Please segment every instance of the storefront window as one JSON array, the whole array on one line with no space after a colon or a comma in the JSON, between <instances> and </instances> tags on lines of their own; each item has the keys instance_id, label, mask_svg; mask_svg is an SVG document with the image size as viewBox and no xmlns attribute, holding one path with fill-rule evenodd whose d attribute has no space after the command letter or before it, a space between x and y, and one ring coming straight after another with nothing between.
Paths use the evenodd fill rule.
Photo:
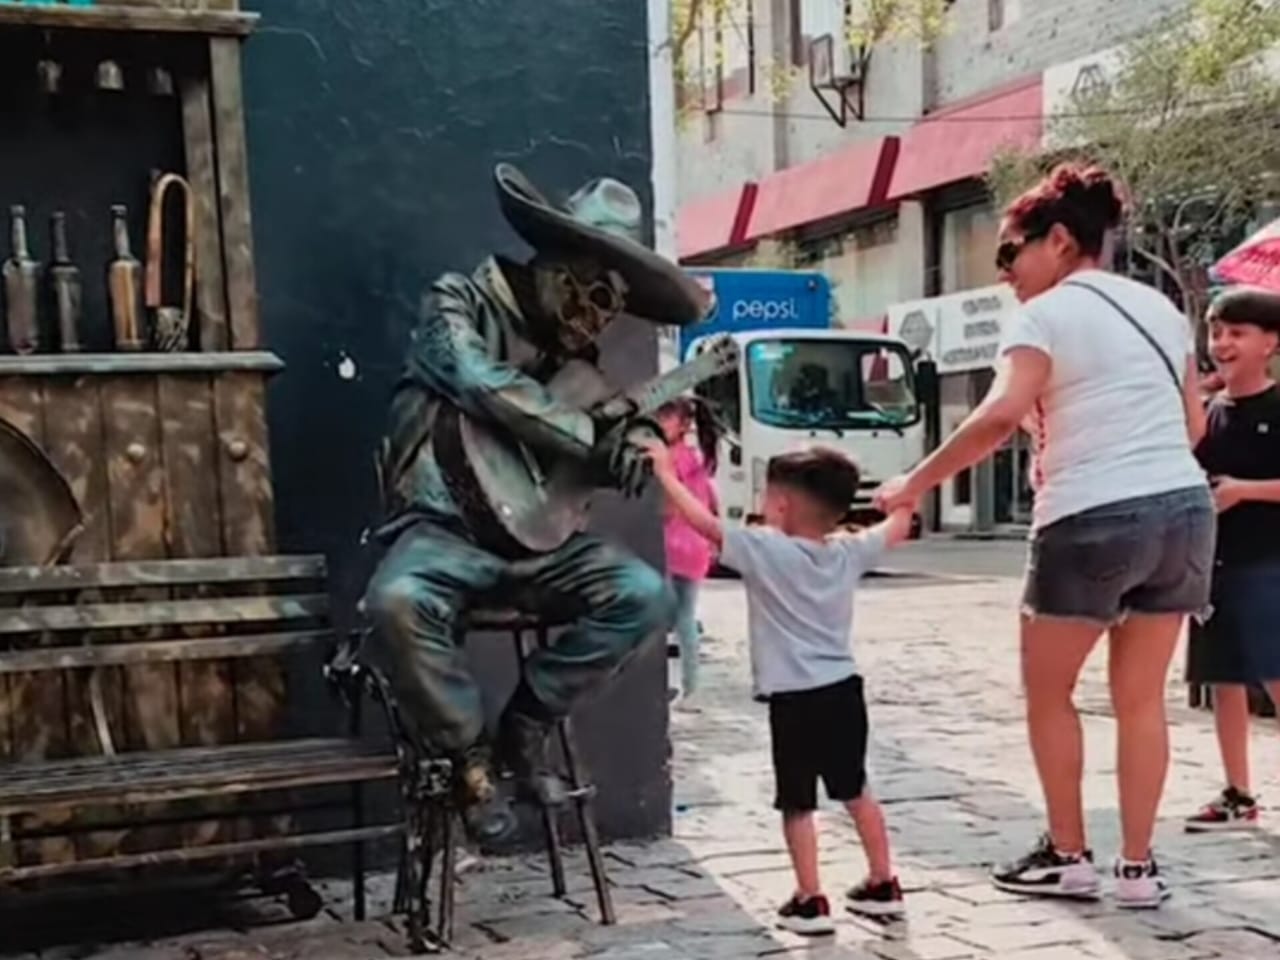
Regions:
<instances>
[{"instance_id":1,"label":"storefront window","mask_svg":"<svg viewBox=\"0 0 1280 960\"><path fill-rule=\"evenodd\" d=\"M945 292L956 292L986 287L1000 282L994 263L994 256L999 228L999 216L992 205L985 204L955 210L945 214L943 224L943 279Z\"/></svg>"}]
</instances>

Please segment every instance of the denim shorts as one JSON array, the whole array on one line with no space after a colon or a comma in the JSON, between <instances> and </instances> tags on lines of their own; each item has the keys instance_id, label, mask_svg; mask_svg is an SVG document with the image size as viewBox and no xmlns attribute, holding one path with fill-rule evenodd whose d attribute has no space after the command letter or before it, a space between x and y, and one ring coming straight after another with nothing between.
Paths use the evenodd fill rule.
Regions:
<instances>
[{"instance_id":1,"label":"denim shorts","mask_svg":"<svg viewBox=\"0 0 1280 960\"><path fill-rule=\"evenodd\" d=\"M1206 614L1209 608L1217 520L1208 488L1196 487L1108 504L1061 519L1034 533L1030 547L1023 606L1027 615L1089 621L1111 626L1131 614Z\"/></svg>"},{"instance_id":2,"label":"denim shorts","mask_svg":"<svg viewBox=\"0 0 1280 960\"><path fill-rule=\"evenodd\" d=\"M1280 562L1266 561L1244 565L1217 565L1214 575L1211 616L1204 624L1192 625L1188 647L1188 682L1196 683L1245 684L1280 681Z\"/></svg>"}]
</instances>

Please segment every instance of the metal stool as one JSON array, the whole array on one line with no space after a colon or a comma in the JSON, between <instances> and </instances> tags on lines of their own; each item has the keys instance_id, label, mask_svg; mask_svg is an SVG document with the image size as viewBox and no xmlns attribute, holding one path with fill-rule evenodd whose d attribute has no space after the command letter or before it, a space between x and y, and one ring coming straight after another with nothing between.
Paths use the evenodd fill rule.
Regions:
<instances>
[{"instance_id":1,"label":"metal stool","mask_svg":"<svg viewBox=\"0 0 1280 960\"><path fill-rule=\"evenodd\" d=\"M454 823L460 814L454 798L452 763L436 759L417 778L419 822L410 831L402 858L396 893L396 911L404 910L409 916L411 947L418 951L450 945L454 934L456 872ZM596 787L585 782L584 769L579 761L569 718L562 719L555 726L564 761L564 776L570 788L570 799L576 810L603 925L614 925L616 918L591 803ZM513 640L519 669L523 671L528 655L549 644L549 632L555 625L538 617L513 610L476 610L468 614L466 632L509 632ZM565 897L567 890L558 818L562 811L544 806L541 810L554 897ZM427 891L438 852L440 861L439 898L433 924Z\"/></svg>"}]
</instances>

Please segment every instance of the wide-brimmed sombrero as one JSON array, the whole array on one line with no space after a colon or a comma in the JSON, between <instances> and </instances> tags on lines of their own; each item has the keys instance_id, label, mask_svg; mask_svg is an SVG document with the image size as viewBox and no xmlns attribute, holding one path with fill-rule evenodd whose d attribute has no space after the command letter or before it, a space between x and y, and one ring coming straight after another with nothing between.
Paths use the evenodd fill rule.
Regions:
<instances>
[{"instance_id":1,"label":"wide-brimmed sombrero","mask_svg":"<svg viewBox=\"0 0 1280 960\"><path fill-rule=\"evenodd\" d=\"M643 244L643 209L636 192L621 182L606 178L592 180L572 195L562 209L551 203L520 171L508 164L499 164L494 173L501 208L509 223L526 242L541 253L560 253L587 257L620 274L627 282L626 312L655 323L685 326L702 320L710 308L712 298L684 271Z\"/></svg>"}]
</instances>

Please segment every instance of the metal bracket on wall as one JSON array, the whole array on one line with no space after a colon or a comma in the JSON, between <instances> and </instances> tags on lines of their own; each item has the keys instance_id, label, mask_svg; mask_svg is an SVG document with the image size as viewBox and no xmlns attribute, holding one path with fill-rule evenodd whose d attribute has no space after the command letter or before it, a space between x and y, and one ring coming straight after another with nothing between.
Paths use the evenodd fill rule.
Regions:
<instances>
[{"instance_id":1,"label":"metal bracket on wall","mask_svg":"<svg viewBox=\"0 0 1280 960\"><path fill-rule=\"evenodd\" d=\"M826 34L810 41L808 59L810 88L829 115L841 128L846 127L851 119L862 120L865 116L865 68L870 56L867 49L855 49L841 39L838 44L834 35Z\"/></svg>"}]
</instances>

